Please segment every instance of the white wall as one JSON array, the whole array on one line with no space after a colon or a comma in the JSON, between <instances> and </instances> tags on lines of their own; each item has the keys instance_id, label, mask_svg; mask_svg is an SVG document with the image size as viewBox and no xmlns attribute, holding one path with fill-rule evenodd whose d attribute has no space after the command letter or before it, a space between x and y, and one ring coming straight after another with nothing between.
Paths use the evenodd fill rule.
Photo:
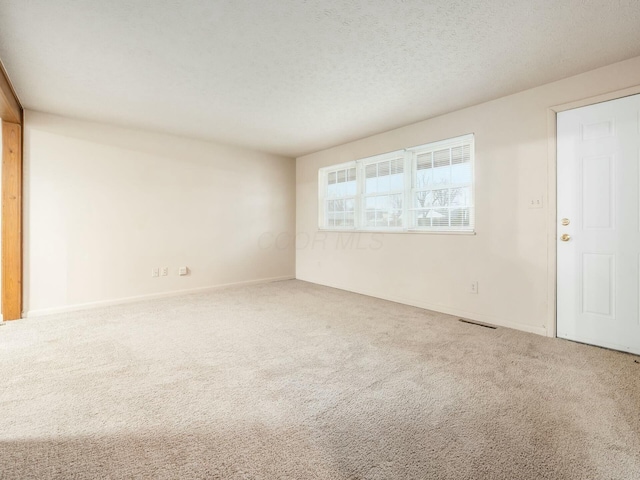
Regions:
<instances>
[{"instance_id":1,"label":"white wall","mask_svg":"<svg viewBox=\"0 0 640 480\"><path fill-rule=\"evenodd\" d=\"M300 279L542 334L550 334L547 322L553 297L548 298L554 273L549 271L548 230L555 224L548 203L555 197L549 190L549 159L548 108L554 106L634 86L640 85L640 57L584 74L361 140L302 157L297 159L297 202L296 225L298 240L295 275ZM427 234L352 234L351 243L348 233L324 233L317 230L318 205L317 176L320 167L461 135L475 132L476 162L476 236ZM528 209L528 200L544 197L544 209ZM467 293L470 281L479 281L479 295Z\"/></svg>"},{"instance_id":2,"label":"white wall","mask_svg":"<svg viewBox=\"0 0 640 480\"><path fill-rule=\"evenodd\" d=\"M294 246L276 246L267 241L269 232L293 232L295 217L295 163L292 159L259 152L183 138L79 121L27 110L25 120L24 311L29 315L69 309L85 304L116 301L125 298L251 281L294 277ZM151 278L151 268L169 266L169 277ZM177 275L178 266L188 266L192 273L184 278Z\"/></svg>"}]
</instances>

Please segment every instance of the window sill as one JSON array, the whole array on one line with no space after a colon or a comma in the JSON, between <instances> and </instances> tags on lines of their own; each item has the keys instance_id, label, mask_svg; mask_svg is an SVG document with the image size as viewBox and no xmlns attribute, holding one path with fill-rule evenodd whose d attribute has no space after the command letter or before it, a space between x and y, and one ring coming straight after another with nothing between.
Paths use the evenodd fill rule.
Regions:
<instances>
[{"instance_id":1,"label":"window sill","mask_svg":"<svg viewBox=\"0 0 640 480\"><path fill-rule=\"evenodd\" d=\"M444 231L422 230L405 230L401 229L395 230L362 229L340 229L322 228L318 228L318 231L330 233L368 233L391 234L424 234L447 235L459 235L476 236L476 231Z\"/></svg>"}]
</instances>

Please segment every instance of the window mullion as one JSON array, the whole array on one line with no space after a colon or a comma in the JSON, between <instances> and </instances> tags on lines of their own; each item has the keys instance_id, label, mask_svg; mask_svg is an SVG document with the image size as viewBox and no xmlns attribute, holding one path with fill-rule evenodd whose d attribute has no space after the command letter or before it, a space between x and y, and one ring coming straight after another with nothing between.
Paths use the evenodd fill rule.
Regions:
<instances>
[{"instance_id":1,"label":"window mullion","mask_svg":"<svg viewBox=\"0 0 640 480\"><path fill-rule=\"evenodd\" d=\"M319 221L318 223L320 228L326 228L327 226L326 204L327 192L327 177L328 177L326 172L321 171L320 176L319 174L318 189L319 194L318 197Z\"/></svg>"},{"instance_id":2,"label":"window mullion","mask_svg":"<svg viewBox=\"0 0 640 480\"><path fill-rule=\"evenodd\" d=\"M404 163L404 189L403 212L403 229L408 230L413 224L412 218L409 218L410 207L413 201L412 188L415 162L414 160L415 154L409 150L405 150Z\"/></svg>"},{"instance_id":3,"label":"window mullion","mask_svg":"<svg viewBox=\"0 0 640 480\"><path fill-rule=\"evenodd\" d=\"M354 215L355 217L354 223L356 230L360 230L364 224L362 216L363 216L364 208L363 201L364 203L364 181L365 173L364 162L358 161L356 165L356 196L355 207L356 211Z\"/></svg>"}]
</instances>

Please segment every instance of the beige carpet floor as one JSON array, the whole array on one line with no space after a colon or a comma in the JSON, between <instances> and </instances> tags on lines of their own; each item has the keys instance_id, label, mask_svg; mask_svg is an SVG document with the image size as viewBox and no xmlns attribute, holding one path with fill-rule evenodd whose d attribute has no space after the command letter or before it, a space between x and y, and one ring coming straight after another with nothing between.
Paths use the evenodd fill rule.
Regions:
<instances>
[{"instance_id":1,"label":"beige carpet floor","mask_svg":"<svg viewBox=\"0 0 640 480\"><path fill-rule=\"evenodd\" d=\"M453 317L298 281L285 281L20 321L0 326L0 479L158 478L170 479L640 479L640 364L635 356L501 328L493 330L459 322Z\"/></svg>"}]
</instances>

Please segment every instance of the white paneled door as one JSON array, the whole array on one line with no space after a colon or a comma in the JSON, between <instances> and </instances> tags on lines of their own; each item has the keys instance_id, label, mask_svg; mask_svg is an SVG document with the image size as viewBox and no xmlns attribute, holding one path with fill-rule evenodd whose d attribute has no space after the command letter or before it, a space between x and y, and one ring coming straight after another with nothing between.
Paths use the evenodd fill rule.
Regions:
<instances>
[{"instance_id":1,"label":"white paneled door","mask_svg":"<svg viewBox=\"0 0 640 480\"><path fill-rule=\"evenodd\" d=\"M559 113L557 117L557 200L557 337L640 354L640 94Z\"/></svg>"}]
</instances>

